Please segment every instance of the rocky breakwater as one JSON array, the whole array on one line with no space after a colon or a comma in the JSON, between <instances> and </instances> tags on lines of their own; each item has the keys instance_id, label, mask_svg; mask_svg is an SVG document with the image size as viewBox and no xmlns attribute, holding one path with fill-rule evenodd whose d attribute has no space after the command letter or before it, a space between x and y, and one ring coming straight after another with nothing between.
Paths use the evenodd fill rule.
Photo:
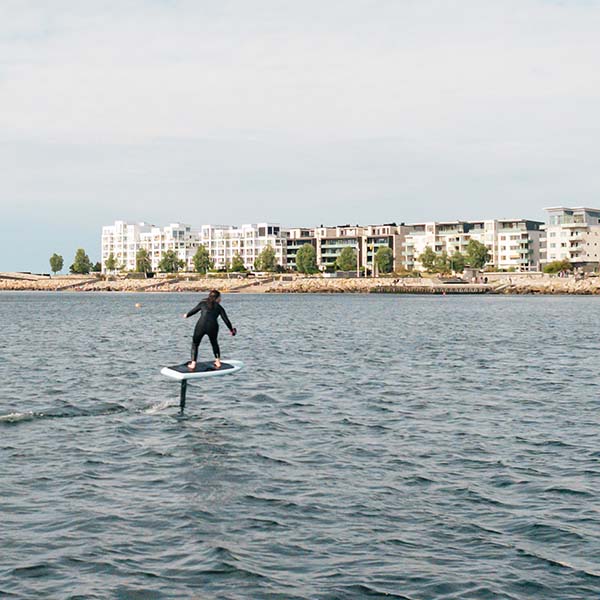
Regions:
<instances>
[{"instance_id":1,"label":"rocky breakwater","mask_svg":"<svg viewBox=\"0 0 600 600\"><path fill-rule=\"evenodd\" d=\"M4 277L0 273L0 291L91 292L127 292L131 293L150 292L176 292L203 293L215 288L227 293L366 293L379 289L396 288L399 293L425 293L427 287L438 292L444 288L449 292L459 290L457 285L446 285L434 279L426 278L342 278L302 277L230 279L222 278L199 278L182 275L175 277L161 277L150 279L133 279L121 277L77 276L38 277L32 276L22 279L11 274ZM503 274L499 276L491 276L487 291L499 294L564 294L585 295L600 294L600 277L587 277L583 278L528 274L523 276Z\"/></svg>"},{"instance_id":2,"label":"rocky breakwater","mask_svg":"<svg viewBox=\"0 0 600 600\"><path fill-rule=\"evenodd\" d=\"M494 283L494 292L502 294L543 294L547 295L560 294L587 295L600 294L600 277L589 277L583 278L547 276L542 277L519 280L505 280Z\"/></svg>"},{"instance_id":3,"label":"rocky breakwater","mask_svg":"<svg viewBox=\"0 0 600 600\"><path fill-rule=\"evenodd\" d=\"M104 291L138 293L143 292L207 292L212 289L217 288L224 292L232 291L241 284L239 280L233 280L211 278L193 279L187 279L183 277L177 278L135 279L105 279L89 282L77 288L78 291Z\"/></svg>"},{"instance_id":4,"label":"rocky breakwater","mask_svg":"<svg viewBox=\"0 0 600 600\"><path fill-rule=\"evenodd\" d=\"M67 289L74 290L83 286L91 280L89 276L77 277L72 277L68 276L62 277L43 277L27 279L5 278L0 275L0 291L59 291Z\"/></svg>"},{"instance_id":5,"label":"rocky breakwater","mask_svg":"<svg viewBox=\"0 0 600 600\"><path fill-rule=\"evenodd\" d=\"M192 279L186 279L182 278L174 281L168 281L165 283L148 284L144 291L159 292L207 292L213 289L217 289L224 293L239 291L237 289L247 284L244 280L212 278Z\"/></svg>"},{"instance_id":6,"label":"rocky breakwater","mask_svg":"<svg viewBox=\"0 0 600 600\"><path fill-rule=\"evenodd\" d=\"M149 279L135 279L123 277L83 276L70 276L18 278L11 276L3 277L0 273L0 291L37 291L54 292L67 291L90 292L127 292L131 293L148 292L207 292L212 289L216 288L224 292L230 292L241 291L240 288L252 290L254 286L254 281L248 289L248 280L241 279L209 278L189 278L184 275L179 277L161 277Z\"/></svg>"},{"instance_id":7,"label":"rocky breakwater","mask_svg":"<svg viewBox=\"0 0 600 600\"><path fill-rule=\"evenodd\" d=\"M310 277L302 278L298 277L291 281L274 281L265 291L269 293L369 293L374 287L390 285L390 278L328 278ZM412 280L404 285L408 285L415 284ZM417 282L421 280L413 280Z\"/></svg>"}]
</instances>

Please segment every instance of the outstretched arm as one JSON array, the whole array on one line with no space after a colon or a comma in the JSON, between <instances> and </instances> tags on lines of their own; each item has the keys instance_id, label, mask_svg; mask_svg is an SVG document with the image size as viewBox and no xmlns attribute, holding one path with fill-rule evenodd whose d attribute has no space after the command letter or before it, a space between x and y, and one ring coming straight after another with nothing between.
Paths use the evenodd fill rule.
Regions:
<instances>
[{"instance_id":1,"label":"outstretched arm","mask_svg":"<svg viewBox=\"0 0 600 600\"><path fill-rule=\"evenodd\" d=\"M222 306L219 305L220 313L221 316L225 324L232 333L234 330L233 326L230 320L227 315L226 311L224 310Z\"/></svg>"},{"instance_id":2,"label":"outstretched arm","mask_svg":"<svg viewBox=\"0 0 600 600\"><path fill-rule=\"evenodd\" d=\"M184 315L185 318L187 318L195 314L201 310L202 301L198 305Z\"/></svg>"}]
</instances>

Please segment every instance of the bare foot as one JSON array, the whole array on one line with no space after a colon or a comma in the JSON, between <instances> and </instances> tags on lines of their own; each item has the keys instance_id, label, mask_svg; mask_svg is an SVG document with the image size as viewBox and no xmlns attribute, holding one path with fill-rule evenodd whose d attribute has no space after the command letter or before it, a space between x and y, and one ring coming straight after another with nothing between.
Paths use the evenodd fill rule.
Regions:
<instances>
[{"instance_id":1,"label":"bare foot","mask_svg":"<svg viewBox=\"0 0 600 600\"><path fill-rule=\"evenodd\" d=\"M216 359L214 363L214 365L215 369L220 369L222 365L220 359Z\"/></svg>"},{"instance_id":2,"label":"bare foot","mask_svg":"<svg viewBox=\"0 0 600 600\"><path fill-rule=\"evenodd\" d=\"M196 362L194 361L192 361L187 364L188 368L192 371L195 370L196 366Z\"/></svg>"}]
</instances>

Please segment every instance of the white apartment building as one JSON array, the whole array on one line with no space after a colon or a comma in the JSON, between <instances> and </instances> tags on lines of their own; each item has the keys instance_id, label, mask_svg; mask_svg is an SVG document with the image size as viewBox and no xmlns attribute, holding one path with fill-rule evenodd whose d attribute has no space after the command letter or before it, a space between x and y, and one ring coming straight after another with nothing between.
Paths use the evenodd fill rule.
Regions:
<instances>
[{"instance_id":1,"label":"white apartment building","mask_svg":"<svg viewBox=\"0 0 600 600\"><path fill-rule=\"evenodd\" d=\"M286 240L286 267L292 269L296 269L296 258L298 250L305 244L310 244L314 247L316 252L317 244L314 228L301 228L284 229L283 234Z\"/></svg>"},{"instance_id":2,"label":"white apartment building","mask_svg":"<svg viewBox=\"0 0 600 600\"><path fill-rule=\"evenodd\" d=\"M253 270L255 260L269 243L275 251L277 263L285 266L285 241L279 225L264 223L253 225L244 225L240 227L204 225L199 228L179 223L173 223L163 228L143 223L129 223L122 221L116 221L113 225L102 227L102 271L106 272L106 261L111 253L115 257L118 270L135 270L137 251L142 248L148 251L153 270L157 272L159 263L167 250L174 250L178 257L185 262L186 270L194 271L193 258L199 245L203 245L207 248L216 268L222 268L230 264L236 254L241 256L247 269Z\"/></svg>"},{"instance_id":3,"label":"white apartment building","mask_svg":"<svg viewBox=\"0 0 600 600\"><path fill-rule=\"evenodd\" d=\"M470 240L477 240L488 248L490 255L489 264L501 269L513 269L519 271L530 271L539 269L541 246L541 223L522 219L501 219L499 220L432 222L404 225L388 224L365 226L340 225L335 227L293 228L284 230L276 223L245 224L239 227L223 225L203 225L197 228L182 223L173 223L163 228L143 223L128 223L121 220L102 228L102 270L106 271L106 261L111 253L115 256L118 269L135 270L137 252L142 248L147 250L155 272L166 250L173 250L185 264L187 270L193 271L193 257L199 245L206 247L216 269L226 268L237 254L241 257L247 269L253 270L256 259L269 244L274 249L277 263L286 268L294 268L296 253L303 244L310 243L315 247L318 268L324 270L334 265L342 250L350 246L357 254L357 268L362 267L368 274L375 271L374 256L381 246L392 248L395 268L423 270L418 258L428 246L437 253L446 252L450 258L456 251L465 254ZM548 260L556 260L555 246L560 238L564 257L584 256L597 261L600 246L600 212L593 209L562 209L554 209L546 233L548 237ZM591 227L590 240L584 242L580 236ZM584 211L583 215L573 216L572 211ZM566 231L570 237L567 250Z\"/></svg>"},{"instance_id":4,"label":"white apartment building","mask_svg":"<svg viewBox=\"0 0 600 600\"><path fill-rule=\"evenodd\" d=\"M113 225L105 226L102 229L101 254L102 272L106 272L105 264L111 253L116 261L117 269L134 270L136 265L136 253L140 248L145 247L142 243L142 234L149 234L153 226L143 222L137 223L130 223L123 221L115 221Z\"/></svg>"},{"instance_id":5,"label":"white apartment building","mask_svg":"<svg viewBox=\"0 0 600 600\"><path fill-rule=\"evenodd\" d=\"M568 259L574 267L584 270L597 269L600 264L600 209L580 207L571 208L563 207L554 207L545 209L548 213L548 222L544 227L542 242L542 264Z\"/></svg>"},{"instance_id":6,"label":"white apartment building","mask_svg":"<svg viewBox=\"0 0 600 600\"><path fill-rule=\"evenodd\" d=\"M497 237L494 265L499 269L505 270L512 269L523 272L540 270L541 252L541 239L543 223L536 221L518 219L496 221L497 227L496 231Z\"/></svg>"},{"instance_id":7,"label":"white apartment building","mask_svg":"<svg viewBox=\"0 0 600 600\"><path fill-rule=\"evenodd\" d=\"M149 233L143 233L141 236L141 247L143 247L148 251L151 261L153 271L157 271L160 262L166 251L173 250L177 255L179 259L184 261L185 265L185 269L189 271L193 270L193 264L192 259L199 245L198 230L189 225L178 223L173 223L163 228L157 227L153 227Z\"/></svg>"},{"instance_id":8,"label":"white apartment building","mask_svg":"<svg viewBox=\"0 0 600 600\"><path fill-rule=\"evenodd\" d=\"M317 256L317 264L320 269L324 270L334 265L338 257L344 248L349 247L353 249L357 254L358 268L363 262L363 240L364 228L359 226L343 225L334 227L326 227L322 226L315 228L315 232Z\"/></svg>"},{"instance_id":9,"label":"white apartment building","mask_svg":"<svg viewBox=\"0 0 600 600\"><path fill-rule=\"evenodd\" d=\"M451 257L456 251L465 254L469 241L473 239L485 245L488 249L492 263L496 257L496 222L492 220L484 221L466 222L460 221L419 223L402 226L403 240L402 246L403 250L402 260L404 268L408 270L424 270L418 258L428 246L437 253L445 252Z\"/></svg>"},{"instance_id":10,"label":"white apartment building","mask_svg":"<svg viewBox=\"0 0 600 600\"><path fill-rule=\"evenodd\" d=\"M373 274L377 272L377 268L375 264L375 256L380 247L389 247L392 251L394 259L393 264L393 270L396 271L402 266L402 258L403 226L399 226L394 223L367 226L363 228L362 247L361 251L362 261L362 265L367 271Z\"/></svg>"},{"instance_id":11,"label":"white apartment building","mask_svg":"<svg viewBox=\"0 0 600 600\"><path fill-rule=\"evenodd\" d=\"M308 243L314 246L316 253L317 267L322 270L332 267L343 249L350 246L357 254L357 268L363 267L365 271L371 272L375 271L374 258L377 251L382 246L391 247L394 257L394 268L398 268L401 245L401 237L398 226L394 223L381 225L361 226L344 225L333 227L320 226L315 228L293 228L285 230L287 254L286 264L288 268L296 268L296 255L300 247Z\"/></svg>"},{"instance_id":12,"label":"white apartment building","mask_svg":"<svg viewBox=\"0 0 600 600\"><path fill-rule=\"evenodd\" d=\"M286 266L286 238L279 224L264 223L245 224L240 227L226 226L203 225L199 230L199 242L207 248L216 268L223 268L230 264L236 254L240 255L247 269L254 270L254 264L256 259L265 248L269 245L274 249L277 263L282 266Z\"/></svg>"},{"instance_id":13,"label":"white apartment building","mask_svg":"<svg viewBox=\"0 0 600 600\"><path fill-rule=\"evenodd\" d=\"M402 262L405 269L424 270L418 259L427 246L437 253L446 252L450 258L456 251L464 255L471 240L476 240L487 247L490 257L489 264L500 269L513 269L517 271L531 271L539 269L540 255L540 229L543 223L521 219L503 219L499 220L431 222L404 225L399 228L402 239Z\"/></svg>"},{"instance_id":14,"label":"white apartment building","mask_svg":"<svg viewBox=\"0 0 600 600\"><path fill-rule=\"evenodd\" d=\"M124 221L116 221L112 226L103 226L102 233L101 252L102 271L106 272L105 264L111 252L116 260L117 270L135 271L136 265L136 254L142 248L148 251L153 270L157 270L160 261L167 250L174 250L179 258L183 260L189 268L192 264L192 258L199 243L197 231L187 224L173 223L166 227L160 228L144 223L128 223Z\"/></svg>"}]
</instances>

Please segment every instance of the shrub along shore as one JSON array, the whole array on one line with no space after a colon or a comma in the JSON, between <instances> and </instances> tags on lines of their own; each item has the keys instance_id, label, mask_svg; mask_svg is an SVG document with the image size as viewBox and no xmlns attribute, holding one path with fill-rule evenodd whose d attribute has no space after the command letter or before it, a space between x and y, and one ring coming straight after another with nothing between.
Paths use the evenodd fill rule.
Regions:
<instances>
[{"instance_id":1,"label":"shrub along shore","mask_svg":"<svg viewBox=\"0 0 600 600\"><path fill-rule=\"evenodd\" d=\"M443 279L434 277L328 278L317 276L306 277L287 275L275 275L271 277L243 278L218 278L184 274L150 279L133 279L119 276L77 275L47 277L24 274L0 274L0 291L93 292L203 292L215 288L225 293L366 293L383 289L388 292L409 293L437 293L452 292L518 294L578 294L583 295L600 294L600 277L561 277L554 275L506 273L487 274L488 283L448 283Z\"/></svg>"}]
</instances>

